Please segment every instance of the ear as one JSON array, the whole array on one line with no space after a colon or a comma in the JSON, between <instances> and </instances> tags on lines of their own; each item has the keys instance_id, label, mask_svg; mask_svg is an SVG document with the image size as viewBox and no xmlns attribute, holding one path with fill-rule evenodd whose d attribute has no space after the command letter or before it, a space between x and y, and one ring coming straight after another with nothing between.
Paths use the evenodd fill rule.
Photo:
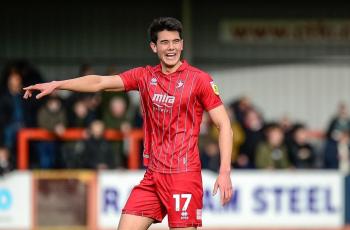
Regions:
<instances>
[{"instance_id":1,"label":"ear","mask_svg":"<svg viewBox=\"0 0 350 230\"><path fill-rule=\"evenodd\" d=\"M153 52L156 53L157 53L157 48L155 43L154 42L150 42L150 46Z\"/></svg>"},{"instance_id":2,"label":"ear","mask_svg":"<svg viewBox=\"0 0 350 230\"><path fill-rule=\"evenodd\" d=\"M183 51L184 43L182 38L181 40L181 45L180 50Z\"/></svg>"}]
</instances>

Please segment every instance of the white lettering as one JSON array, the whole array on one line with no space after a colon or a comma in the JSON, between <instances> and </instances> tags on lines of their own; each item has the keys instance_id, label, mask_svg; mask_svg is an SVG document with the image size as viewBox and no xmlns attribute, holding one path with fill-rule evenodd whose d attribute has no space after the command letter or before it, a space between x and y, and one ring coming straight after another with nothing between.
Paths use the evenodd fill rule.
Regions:
<instances>
[{"instance_id":1,"label":"white lettering","mask_svg":"<svg viewBox=\"0 0 350 230\"><path fill-rule=\"evenodd\" d=\"M161 107L165 106L166 107L172 107L175 101L175 96L170 96L166 94L159 94L155 93L153 96L152 100L155 104L156 106Z\"/></svg>"}]
</instances>

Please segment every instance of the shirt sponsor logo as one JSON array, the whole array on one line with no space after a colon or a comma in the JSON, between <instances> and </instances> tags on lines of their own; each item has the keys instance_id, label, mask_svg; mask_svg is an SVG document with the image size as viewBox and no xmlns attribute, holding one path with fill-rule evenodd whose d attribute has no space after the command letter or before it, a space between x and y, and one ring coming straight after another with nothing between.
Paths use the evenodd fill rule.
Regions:
<instances>
[{"instance_id":1,"label":"shirt sponsor logo","mask_svg":"<svg viewBox=\"0 0 350 230\"><path fill-rule=\"evenodd\" d=\"M155 93L152 98L153 104L159 108L165 108L163 107L169 108L173 107L173 105L175 100L175 96L170 96L166 94L159 94Z\"/></svg>"},{"instance_id":2,"label":"shirt sponsor logo","mask_svg":"<svg viewBox=\"0 0 350 230\"><path fill-rule=\"evenodd\" d=\"M219 95L219 91L218 86L213 82L215 81L211 81L210 83L213 90L216 95Z\"/></svg>"}]
</instances>

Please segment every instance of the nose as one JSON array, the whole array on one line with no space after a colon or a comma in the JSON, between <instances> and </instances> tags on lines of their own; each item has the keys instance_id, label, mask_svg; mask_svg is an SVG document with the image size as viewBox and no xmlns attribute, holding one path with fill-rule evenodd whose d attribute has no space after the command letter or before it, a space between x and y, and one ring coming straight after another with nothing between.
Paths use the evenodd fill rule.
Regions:
<instances>
[{"instance_id":1,"label":"nose","mask_svg":"<svg viewBox=\"0 0 350 230\"><path fill-rule=\"evenodd\" d=\"M168 49L173 50L174 48L175 47L173 42L169 42L169 46Z\"/></svg>"}]
</instances>

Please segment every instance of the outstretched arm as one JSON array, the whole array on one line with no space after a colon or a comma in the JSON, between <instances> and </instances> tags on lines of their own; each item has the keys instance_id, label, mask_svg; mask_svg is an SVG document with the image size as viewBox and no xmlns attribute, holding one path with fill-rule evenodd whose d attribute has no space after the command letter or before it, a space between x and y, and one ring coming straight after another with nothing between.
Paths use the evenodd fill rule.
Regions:
<instances>
[{"instance_id":1,"label":"outstretched arm","mask_svg":"<svg viewBox=\"0 0 350 230\"><path fill-rule=\"evenodd\" d=\"M24 97L26 99L32 96L33 91L41 91L36 97L38 99L53 92L54 90L58 89L63 90L67 90L79 92L97 92L103 90L107 90L120 91L124 90L124 85L122 80L119 75L113 76L86 75L86 76L65 80L59 81L55 81L44 83L32 85L24 88L25 92Z\"/></svg>"},{"instance_id":2,"label":"outstretched arm","mask_svg":"<svg viewBox=\"0 0 350 230\"><path fill-rule=\"evenodd\" d=\"M229 202L231 198L233 193L232 184L230 176L231 170L231 157L233 137L230 121L225 108L223 105L221 105L209 111L209 115L216 126L219 130L219 140L220 158L221 160L219 174L214 186L213 195L215 195L220 188L220 198L222 205L224 205Z\"/></svg>"}]
</instances>

